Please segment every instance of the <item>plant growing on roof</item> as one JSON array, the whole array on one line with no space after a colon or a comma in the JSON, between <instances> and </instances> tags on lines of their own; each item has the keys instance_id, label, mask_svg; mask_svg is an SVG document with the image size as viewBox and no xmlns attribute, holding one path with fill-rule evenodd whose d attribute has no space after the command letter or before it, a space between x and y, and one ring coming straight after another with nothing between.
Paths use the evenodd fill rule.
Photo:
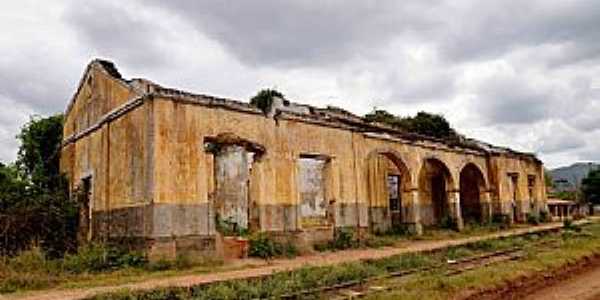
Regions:
<instances>
[{"instance_id":1,"label":"plant growing on roof","mask_svg":"<svg viewBox=\"0 0 600 300\"><path fill-rule=\"evenodd\" d=\"M280 92L274 89L264 89L260 91L254 96L250 100L250 104L260 109L265 113L267 113L272 105L273 101L273 97L278 97L283 99L284 95Z\"/></svg>"}]
</instances>

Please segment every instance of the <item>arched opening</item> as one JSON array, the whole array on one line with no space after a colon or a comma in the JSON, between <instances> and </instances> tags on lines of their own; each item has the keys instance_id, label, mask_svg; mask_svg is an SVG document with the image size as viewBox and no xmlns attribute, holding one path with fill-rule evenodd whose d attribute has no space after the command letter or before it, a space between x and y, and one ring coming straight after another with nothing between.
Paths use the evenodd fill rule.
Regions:
<instances>
[{"instance_id":1,"label":"arched opening","mask_svg":"<svg viewBox=\"0 0 600 300\"><path fill-rule=\"evenodd\" d=\"M410 184L410 174L405 164L394 152L376 151L369 155L367 162L368 194L369 204L369 225L373 231L385 232L392 228L399 228L406 220L406 216L405 203Z\"/></svg>"},{"instance_id":2,"label":"arched opening","mask_svg":"<svg viewBox=\"0 0 600 300\"><path fill-rule=\"evenodd\" d=\"M469 162L461 171L460 176L460 206L462 218L465 223L471 223L475 222L480 223L482 220L482 216L481 195L484 191L485 187L485 181L483 174L477 166Z\"/></svg>"},{"instance_id":3,"label":"arched opening","mask_svg":"<svg viewBox=\"0 0 600 300\"><path fill-rule=\"evenodd\" d=\"M448 188L452 186L452 177L449 170L444 163L437 159L431 158L425 160L419 174L419 189L421 213L421 220L424 225L436 225L441 223L445 218L450 216L450 210L448 202Z\"/></svg>"}]
</instances>

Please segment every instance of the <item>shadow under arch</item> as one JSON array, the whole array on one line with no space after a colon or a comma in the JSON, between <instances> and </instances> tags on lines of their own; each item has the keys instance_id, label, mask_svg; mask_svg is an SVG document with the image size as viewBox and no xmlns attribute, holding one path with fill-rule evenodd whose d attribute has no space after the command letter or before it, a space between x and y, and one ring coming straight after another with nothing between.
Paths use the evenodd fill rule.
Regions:
<instances>
[{"instance_id":1,"label":"shadow under arch","mask_svg":"<svg viewBox=\"0 0 600 300\"><path fill-rule=\"evenodd\" d=\"M454 186L454 180L450 171L446 164L440 159L433 157L428 157L423 160L418 176L419 202L421 217L421 222L425 225L438 225L446 218L451 216L451 212L448 193Z\"/></svg>"},{"instance_id":2,"label":"shadow under arch","mask_svg":"<svg viewBox=\"0 0 600 300\"><path fill-rule=\"evenodd\" d=\"M412 178L410 170L399 152L391 149L377 149L372 151L367 155L366 162L367 194L369 214L369 226L372 231L377 232L385 232L392 228L401 226L408 219L406 205L409 200L412 182Z\"/></svg>"},{"instance_id":3,"label":"shadow under arch","mask_svg":"<svg viewBox=\"0 0 600 300\"><path fill-rule=\"evenodd\" d=\"M472 163L468 163L463 166L460 172L459 184L460 192L460 202L461 215L465 223L472 222L482 222L484 218L484 214L482 202L486 188L486 182L484 174L476 164Z\"/></svg>"}]
</instances>

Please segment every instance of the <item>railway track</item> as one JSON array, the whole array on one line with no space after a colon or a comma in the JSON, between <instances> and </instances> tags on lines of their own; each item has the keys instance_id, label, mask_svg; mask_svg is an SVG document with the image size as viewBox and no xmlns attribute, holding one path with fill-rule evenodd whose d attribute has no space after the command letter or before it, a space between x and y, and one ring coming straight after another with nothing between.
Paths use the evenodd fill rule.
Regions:
<instances>
[{"instance_id":1,"label":"railway track","mask_svg":"<svg viewBox=\"0 0 600 300\"><path fill-rule=\"evenodd\" d=\"M445 262L423 267L391 272L383 275L375 276L359 280L354 280L327 286L318 287L313 289L303 290L287 294L280 297L282 299L303 299L312 296L322 295L329 299L354 299L363 297L369 294L381 292L393 289L395 285L390 285L376 284L379 282L388 279L399 278L419 273L437 271L435 270L443 271L446 276L454 276L475 269L484 267L493 264L522 259L526 254L523 247L514 247L503 250L490 252L468 257L455 260L449 260ZM535 247L552 245L555 241L545 241L534 244Z\"/></svg>"}]
</instances>

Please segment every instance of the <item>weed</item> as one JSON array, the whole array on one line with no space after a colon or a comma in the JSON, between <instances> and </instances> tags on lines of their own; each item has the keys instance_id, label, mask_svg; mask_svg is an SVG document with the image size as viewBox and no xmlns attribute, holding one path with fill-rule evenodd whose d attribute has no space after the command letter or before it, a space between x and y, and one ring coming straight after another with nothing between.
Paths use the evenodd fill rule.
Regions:
<instances>
[{"instance_id":1,"label":"weed","mask_svg":"<svg viewBox=\"0 0 600 300\"><path fill-rule=\"evenodd\" d=\"M151 262L146 265L146 269L152 271L162 271L167 270L173 268L173 263L172 261L165 258L161 258L157 260L152 262Z\"/></svg>"},{"instance_id":2,"label":"weed","mask_svg":"<svg viewBox=\"0 0 600 300\"><path fill-rule=\"evenodd\" d=\"M63 266L65 270L75 273L92 272L99 272L110 268L114 262L111 259L118 259L113 251L102 245L98 244L90 244L80 248L76 254L70 254L66 255L63 261Z\"/></svg>"},{"instance_id":3,"label":"weed","mask_svg":"<svg viewBox=\"0 0 600 300\"><path fill-rule=\"evenodd\" d=\"M462 247L452 247L447 249L446 254L446 258L450 260L454 260L462 258L473 254L474 253L470 250L466 248Z\"/></svg>"},{"instance_id":4,"label":"weed","mask_svg":"<svg viewBox=\"0 0 600 300\"><path fill-rule=\"evenodd\" d=\"M440 228L447 229L456 229L457 227L457 223L455 219L453 217L449 216L445 216L441 219L440 224Z\"/></svg>"},{"instance_id":5,"label":"weed","mask_svg":"<svg viewBox=\"0 0 600 300\"><path fill-rule=\"evenodd\" d=\"M497 213L492 215L492 223L497 224L503 229L508 228L510 224L510 216L506 214Z\"/></svg>"},{"instance_id":6,"label":"weed","mask_svg":"<svg viewBox=\"0 0 600 300\"><path fill-rule=\"evenodd\" d=\"M526 216L527 223L531 225L539 225L540 222L539 219L538 215L537 215L533 213L527 213Z\"/></svg>"},{"instance_id":7,"label":"weed","mask_svg":"<svg viewBox=\"0 0 600 300\"><path fill-rule=\"evenodd\" d=\"M57 283L58 279L50 274L41 274L33 272L11 272L4 278L0 279L0 293L10 293L15 292L22 289L41 289L51 287Z\"/></svg>"},{"instance_id":8,"label":"weed","mask_svg":"<svg viewBox=\"0 0 600 300\"><path fill-rule=\"evenodd\" d=\"M539 215L539 220L541 223L545 223L550 221L550 215L547 210L540 210Z\"/></svg>"},{"instance_id":9,"label":"weed","mask_svg":"<svg viewBox=\"0 0 600 300\"><path fill-rule=\"evenodd\" d=\"M278 242L271 238L265 233L257 233L249 238L250 245L249 250L249 256L262 258L265 259L282 256L291 257L298 255L298 250L291 241L287 241L283 243Z\"/></svg>"},{"instance_id":10,"label":"weed","mask_svg":"<svg viewBox=\"0 0 600 300\"><path fill-rule=\"evenodd\" d=\"M342 228L338 230L337 230L335 234L334 239L332 243L332 248L340 250L354 248L356 245L354 238L354 235L352 230L348 228Z\"/></svg>"},{"instance_id":11,"label":"weed","mask_svg":"<svg viewBox=\"0 0 600 300\"><path fill-rule=\"evenodd\" d=\"M8 263L12 269L21 271L26 272L32 272L42 270L46 270L49 264L40 248L35 247L30 250L25 251L14 257L9 259Z\"/></svg>"},{"instance_id":12,"label":"weed","mask_svg":"<svg viewBox=\"0 0 600 300\"><path fill-rule=\"evenodd\" d=\"M581 228L580 228L576 225L573 223L572 219L567 218L563 220L563 228L566 230L577 231L581 231Z\"/></svg>"}]
</instances>

